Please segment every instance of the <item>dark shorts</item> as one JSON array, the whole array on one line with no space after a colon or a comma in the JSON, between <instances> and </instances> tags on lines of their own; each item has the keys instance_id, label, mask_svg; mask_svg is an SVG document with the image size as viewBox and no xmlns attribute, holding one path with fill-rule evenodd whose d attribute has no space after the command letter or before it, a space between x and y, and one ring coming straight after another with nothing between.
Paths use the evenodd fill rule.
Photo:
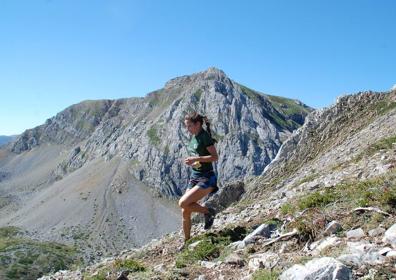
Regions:
<instances>
[{"instance_id":1,"label":"dark shorts","mask_svg":"<svg viewBox=\"0 0 396 280\"><path fill-rule=\"evenodd\" d=\"M214 190L210 193L215 193L218 191L216 174L212 171L207 171L209 172L192 172L189 180L188 189L192 188L197 185L201 188L206 189L210 187L214 187Z\"/></svg>"}]
</instances>

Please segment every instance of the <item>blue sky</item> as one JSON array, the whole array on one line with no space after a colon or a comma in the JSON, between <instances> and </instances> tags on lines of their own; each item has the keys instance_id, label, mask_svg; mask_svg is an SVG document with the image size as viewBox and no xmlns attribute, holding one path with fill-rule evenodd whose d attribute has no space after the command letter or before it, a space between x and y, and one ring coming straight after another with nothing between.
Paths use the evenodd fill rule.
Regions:
<instances>
[{"instance_id":1,"label":"blue sky","mask_svg":"<svg viewBox=\"0 0 396 280\"><path fill-rule=\"evenodd\" d=\"M206 0L132 1L111 0L106 1L40 0L0 0L0 135L18 134L29 128L42 124L48 118L67 107L86 99L110 99L145 95L151 91L162 87L166 81L174 77L201 71L211 66L223 69L232 79L252 88L270 94L298 99L315 108L319 108L331 105L337 96L365 90L387 91L396 83L396 1L388 0L369 1L365 0L259 1Z\"/></svg>"}]
</instances>

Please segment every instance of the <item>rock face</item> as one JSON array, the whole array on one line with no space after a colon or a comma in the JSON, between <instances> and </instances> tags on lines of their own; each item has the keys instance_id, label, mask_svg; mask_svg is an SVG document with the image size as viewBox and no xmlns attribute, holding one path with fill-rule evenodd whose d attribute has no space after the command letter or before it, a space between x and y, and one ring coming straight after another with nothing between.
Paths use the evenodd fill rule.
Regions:
<instances>
[{"instance_id":1,"label":"rock face","mask_svg":"<svg viewBox=\"0 0 396 280\"><path fill-rule=\"evenodd\" d=\"M361 166L349 164L353 158L357 157L361 151L367 149L375 142L394 134L394 124L396 120L396 116L391 112L394 107L393 99L396 92L385 93L367 92L361 92L354 95L340 97L334 105L315 111L308 115L303 126L296 130L290 138L285 141L274 160L264 170L261 176L256 179L257 184L253 184L247 191L249 197L257 197L257 191L263 190L261 182L266 182L270 185L271 181L277 183L276 189L288 184L291 187L299 186L305 190L313 190L325 186L335 185L347 175L356 179L366 179L384 173L394 165L379 164L387 159L365 158L366 164Z\"/></svg>"},{"instance_id":2,"label":"rock face","mask_svg":"<svg viewBox=\"0 0 396 280\"><path fill-rule=\"evenodd\" d=\"M37 146L48 143L67 145L71 147L70 155L58 167L54 174L54 179L59 180L67 174L76 170L95 158L102 157L108 160L116 156L129 160L136 178L166 196L180 195L186 186L186 175L189 171L181 159L187 155L186 147L189 137L183 123L185 114L194 110L206 115L211 120L213 133L218 142L219 159L216 168L221 184L237 179L242 179L246 176L260 174L275 156L282 143L293 130L300 126L311 109L298 101L261 94L242 86L228 78L221 69L209 68L208 70L188 76L178 77L167 82L164 88L151 93L143 98L134 98L115 100L86 101L72 106L61 112L41 126L26 131L9 147L13 153L28 151Z\"/></svg>"}]
</instances>

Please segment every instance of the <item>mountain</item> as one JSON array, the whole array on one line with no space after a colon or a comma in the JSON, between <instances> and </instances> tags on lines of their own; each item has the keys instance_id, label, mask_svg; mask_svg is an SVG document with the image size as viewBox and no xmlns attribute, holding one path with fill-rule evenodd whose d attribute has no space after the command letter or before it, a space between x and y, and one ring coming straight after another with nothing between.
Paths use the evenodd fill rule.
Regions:
<instances>
[{"instance_id":1,"label":"mountain","mask_svg":"<svg viewBox=\"0 0 396 280\"><path fill-rule=\"evenodd\" d=\"M196 222L193 226L193 236L185 250L177 251L182 239L181 231L171 233L142 247L124 251L112 258L103 260L95 265L69 271L59 272L53 276L69 279L96 279L105 276L109 279L117 279L122 271L125 279L230 279L394 279L396 272L395 262L396 246L396 91L382 93L364 92L340 97L333 106L309 113L303 126L298 129L283 143L276 157L265 169L262 174L246 180L243 194L230 199L232 193L241 191L239 185L223 187L223 192L210 198L206 203L218 208L218 212L213 227L208 231L203 230L202 224ZM50 279L49 275L40 280Z\"/></svg>"},{"instance_id":2,"label":"mountain","mask_svg":"<svg viewBox=\"0 0 396 280\"><path fill-rule=\"evenodd\" d=\"M0 146L2 146L14 140L17 136L17 135L8 136L2 135L0 135Z\"/></svg>"},{"instance_id":3,"label":"mountain","mask_svg":"<svg viewBox=\"0 0 396 280\"><path fill-rule=\"evenodd\" d=\"M144 97L113 100L89 100L71 106L46 121L43 125L27 130L0 150L0 227L14 226L26 231L24 236L44 242L51 241L78 247L85 262L91 262L128 248L141 246L153 239L180 228L180 210L174 201L185 189L189 171L182 160L187 154L185 146L189 139L183 120L186 113L195 110L204 114L211 120L213 133L218 142L219 161L215 166L221 185L259 175L274 158L283 142L303 123L306 116L312 109L296 100L263 94L234 82L219 69L210 68L205 71L172 79L163 88L148 94Z\"/></svg>"},{"instance_id":4,"label":"mountain","mask_svg":"<svg viewBox=\"0 0 396 280\"><path fill-rule=\"evenodd\" d=\"M259 93L232 81L222 71L211 67L206 71L188 76L178 77L167 82L164 88L148 94L145 98L135 98L115 100L86 101L68 108L49 120L43 125L24 132L11 147L11 151L18 154L46 143L66 145L74 149L58 167L53 178L58 179L81 167L88 162L99 157L109 160L116 155L134 164L134 177L150 186L155 186L156 191L167 196L179 195L184 188L185 178L180 174L186 174L189 170L179 159L187 154L185 146L188 139L182 120L187 112L194 110L207 114L212 122L215 137L220 141L218 171L221 182L227 182L250 175L258 175L274 157L281 144L292 132L303 123L305 117L312 109L298 101Z\"/></svg>"}]
</instances>

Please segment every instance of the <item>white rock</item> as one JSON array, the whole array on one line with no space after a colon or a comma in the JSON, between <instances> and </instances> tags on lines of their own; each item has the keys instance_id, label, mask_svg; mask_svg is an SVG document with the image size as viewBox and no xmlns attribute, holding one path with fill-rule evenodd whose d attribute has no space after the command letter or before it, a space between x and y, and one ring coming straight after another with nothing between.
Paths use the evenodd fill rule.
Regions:
<instances>
[{"instance_id":1,"label":"white rock","mask_svg":"<svg viewBox=\"0 0 396 280\"><path fill-rule=\"evenodd\" d=\"M352 275L350 269L334 258L324 257L325 258L314 259L308 262L304 265L299 264L295 265L283 272L280 276L279 280L307 280L316 279L339 280L348 280L352 279Z\"/></svg>"},{"instance_id":2,"label":"white rock","mask_svg":"<svg viewBox=\"0 0 396 280\"><path fill-rule=\"evenodd\" d=\"M381 227L379 227L374 229L373 229L368 232L368 235L371 237L375 237L380 235L384 233L385 231L385 229Z\"/></svg>"},{"instance_id":3,"label":"white rock","mask_svg":"<svg viewBox=\"0 0 396 280\"><path fill-rule=\"evenodd\" d=\"M388 255L386 254L390 251L392 251L392 249L388 247L386 247L382 249L377 252L381 255L385 255L383 256Z\"/></svg>"},{"instance_id":4,"label":"white rock","mask_svg":"<svg viewBox=\"0 0 396 280\"><path fill-rule=\"evenodd\" d=\"M347 248L346 253L338 257L337 259L344 263L348 265L355 266L360 266L364 264L377 265L381 264L385 261L385 257L380 254L380 249L373 244L371 244L365 241L359 242L347 242Z\"/></svg>"},{"instance_id":5,"label":"white rock","mask_svg":"<svg viewBox=\"0 0 396 280\"><path fill-rule=\"evenodd\" d=\"M276 230L276 226L272 224L262 224L251 233L244 238L243 240L245 243L246 244L254 243L256 239L256 237L261 236L266 238L270 238L273 231Z\"/></svg>"},{"instance_id":6,"label":"white rock","mask_svg":"<svg viewBox=\"0 0 396 280\"><path fill-rule=\"evenodd\" d=\"M215 267L217 264L218 263L207 261L201 261L200 265L201 263L201 267L202 266L210 269Z\"/></svg>"},{"instance_id":7,"label":"white rock","mask_svg":"<svg viewBox=\"0 0 396 280\"><path fill-rule=\"evenodd\" d=\"M341 239L335 236L331 236L321 240L317 241L311 244L310 246L310 250L314 250L312 251L312 255L316 256L320 254L321 251L327 248L335 246L340 244L341 243Z\"/></svg>"},{"instance_id":8,"label":"white rock","mask_svg":"<svg viewBox=\"0 0 396 280\"><path fill-rule=\"evenodd\" d=\"M198 240L200 241L197 241L193 243L188 246L189 250L192 250L196 248L198 244L199 244L203 241L202 240Z\"/></svg>"},{"instance_id":9,"label":"white rock","mask_svg":"<svg viewBox=\"0 0 396 280\"><path fill-rule=\"evenodd\" d=\"M396 224L394 224L385 232L383 240L384 243L389 244L393 247L396 248Z\"/></svg>"},{"instance_id":10,"label":"white rock","mask_svg":"<svg viewBox=\"0 0 396 280\"><path fill-rule=\"evenodd\" d=\"M246 245L244 241L243 240L241 241L237 241L232 243L228 245L228 247L234 250L238 249L242 249L246 247Z\"/></svg>"},{"instance_id":11,"label":"white rock","mask_svg":"<svg viewBox=\"0 0 396 280\"><path fill-rule=\"evenodd\" d=\"M164 273L166 271L165 266L162 262L161 264L159 264L153 267L154 272L160 273Z\"/></svg>"},{"instance_id":12,"label":"white rock","mask_svg":"<svg viewBox=\"0 0 396 280\"><path fill-rule=\"evenodd\" d=\"M360 239L364 237L365 235L364 231L360 228L357 229L348 231L346 234L347 238L350 239Z\"/></svg>"},{"instance_id":13,"label":"white rock","mask_svg":"<svg viewBox=\"0 0 396 280\"><path fill-rule=\"evenodd\" d=\"M388 252L387 251L386 257L390 257L395 258L396 256L396 250L392 250Z\"/></svg>"},{"instance_id":14,"label":"white rock","mask_svg":"<svg viewBox=\"0 0 396 280\"><path fill-rule=\"evenodd\" d=\"M255 271L261 268L264 268L269 269L275 266L278 261L279 261L279 257L277 254L268 252L267 253L257 254L253 255L249 257L250 259L248 265L248 266L250 270Z\"/></svg>"}]
</instances>

